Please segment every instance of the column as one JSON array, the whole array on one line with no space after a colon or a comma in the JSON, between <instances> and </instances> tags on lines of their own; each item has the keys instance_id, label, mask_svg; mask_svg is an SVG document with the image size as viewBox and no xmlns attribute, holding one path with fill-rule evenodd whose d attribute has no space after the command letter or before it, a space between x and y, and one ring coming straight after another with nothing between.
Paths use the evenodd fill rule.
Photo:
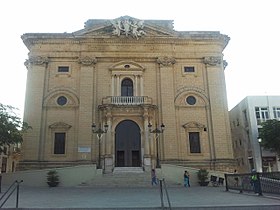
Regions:
<instances>
[{"instance_id":1,"label":"column","mask_svg":"<svg viewBox=\"0 0 280 210\"><path fill-rule=\"evenodd\" d=\"M115 75L112 75L111 78L111 96L115 96L115 90L114 92L115 88Z\"/></svg>"},{"instance_id":2,"label":"column","mask_svg":"<svg viewBox=\"0 0 280 210\"><path fill-rule=\"evenodd\" d=\"M143 77L144 76L140 75L140 96L144 96L144 92L143 81Z\"/></svg>"},{"instance_id":3,"label":"column","mask_svg":"<svg viewBox=\"0 0 280 210\"><path fill-rule=\"evenodd\" d=\"M117 75L117 88L116 86L117 90L117 96L120 96L120 75Z\"/></svg>"},{"instance_id":4,"label":"column","mask_svg":"<svg viewBox=\"0 0 280 210\"><path fill-rule=\"evenodd\" d=\"M150 143L149 132L148 126L149 122L148 110L146 108L144 111L144 129L143 127L144 134L143 138L144 142L144 149L143 164L145 171L150 171L151 169L152 162L151 161L151 151L150 147L151 147Z\"/></svg>"},{"instance_id":5,"label":"column","mask_svg":"<svg viewBox=\"0 0 280 210\"><path fill-rule=\"evenodd\" d=\"M138 75L134 75L135 79L135 96L139 96L138 89Z\"/></svg>"},{"instance_id":6,"label":"column","mask_svg":"<svg viewBox=\"0 0 280 210\"><path fill-rule=\"evenodd\" d=\"M114 132L112 132L112 117L111 110L107 110L107 113L105 118L107 119L108 129L107 133L106 134L106 138L103 139L105 143L105 147L104 166L104 173L112 173L113 169L113 156L112 151L113 145L112 141Z\"/></svg>"}]
</instances>

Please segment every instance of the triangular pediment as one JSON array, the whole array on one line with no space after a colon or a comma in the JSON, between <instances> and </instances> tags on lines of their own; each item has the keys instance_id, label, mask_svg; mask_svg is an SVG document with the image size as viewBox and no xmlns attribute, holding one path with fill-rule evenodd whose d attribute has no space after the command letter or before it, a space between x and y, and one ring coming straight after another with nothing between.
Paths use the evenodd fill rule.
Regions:
<instances>
[{"instance_id":1,"label":"triangular pediment","mask_svg":"<svg viewBox=\"0 0 280 210\"><path fill-rule=\"evenodd\" d=\"M185 129L192 128L199 128L200 129L205 128L205 126L197 122L192 121L192 122L185 123L183 126Z\"/></svg>"},{"instance_id":2,"label":"triangular pediment","mask_svg":"<svg viewBox=\"0 0 280 210\"><path fill-rule=\"evenodd\" d=\"M131 61L120 61L120 62L113 64L109 69L113 71L120 70L139 71L143 71L146 69L143 66L135 62Z\"/></svg>"},{"instance_id":3,"label":"triangular pediment","mask_svg":"<svg viewBox=\"0 0 280 210\"><path fill-rule=\"evenodd\" d=\"M134 38L137 39L144 37L165 36L169 37L176 36L177 32L173 30L173 20L141 20L128 16L124 16L111 20L107 19L94 19L88 20L85 24L84 29L72 33L76 36L84 37L105 36Z\"/></svg>"},{"instance_id":4,"label":"triangular pediment","mask_svg":"<svg viewBox=\"0 0 280 210\"><path fill-rule=\"evenodd\" d=\"M54 129L60 129L67 130L71 128L72 126L66 123L62 122L56 122L54 123L50 125L49 124L49 128Z\"/></svg>"}]
</instances>

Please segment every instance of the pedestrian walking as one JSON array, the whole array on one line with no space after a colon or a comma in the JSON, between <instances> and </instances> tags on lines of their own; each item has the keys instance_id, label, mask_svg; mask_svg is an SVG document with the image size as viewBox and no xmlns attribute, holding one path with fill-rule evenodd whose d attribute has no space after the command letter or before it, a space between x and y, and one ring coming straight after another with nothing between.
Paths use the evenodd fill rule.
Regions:
<instances>
[{"instance_id":1,"label":"pedestrian walking","mask_svg":"<svg viewBox=\"0 0 280 210\"><path fill-rule=\"evenodd\" d=\"M185 170L184 175L184 187L190 187L190 176L187 170L186 172Z\"/></svg>"},{"instance_id":2,"label":"pedestrian walking","mask_svg":"<svg viewBox=\"0 0 280 210\"><path fill-rule=\"evenodd\" d=\"M151 181L152 179L151 184L153 185L157 185L158 184L157 181L156 173L155 169L152 169L151 172Z\"/></svg>"}]
</instances>

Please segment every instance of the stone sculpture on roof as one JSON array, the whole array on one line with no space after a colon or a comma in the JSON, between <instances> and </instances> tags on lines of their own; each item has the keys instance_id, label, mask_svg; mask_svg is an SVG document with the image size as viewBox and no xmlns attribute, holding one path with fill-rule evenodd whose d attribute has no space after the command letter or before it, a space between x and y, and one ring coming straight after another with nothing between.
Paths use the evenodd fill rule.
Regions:
<instances>
[{"instance_id":1,"label":"stone sculpture on roof","mask_svg":"<svg viewBox=\"0 0 280 210\"><path fill-rule=\"evenodd\" d=\"M144 21L142 20L138 20L126 17L122 17L122 18L115 20L111 20L112 26L113 26L113 30L112 34L117 36L124 35L127 37L130 36L137 39L143 35L144 35L147 33L143 30L144 26Z\"/></svg>"}]
</instances>

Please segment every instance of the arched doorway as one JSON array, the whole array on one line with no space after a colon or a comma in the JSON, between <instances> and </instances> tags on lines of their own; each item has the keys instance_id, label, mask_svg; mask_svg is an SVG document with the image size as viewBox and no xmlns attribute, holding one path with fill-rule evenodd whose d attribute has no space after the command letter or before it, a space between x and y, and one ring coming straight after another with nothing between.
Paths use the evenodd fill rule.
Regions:
<instances>
[{"instance_id":1,"label":"arched doorway","mask_svg":"<svg viewBox=\"0 0 280 210\"><path fill-rule=\"evenodd\" d=\"M141 165L141 140L140 129L138 125L134 122L130 120L124 120L118 124L115 130L115 156L116 154L115 162L115 166L118 167L140 167Z\"/></svg>"}]
</instances>

